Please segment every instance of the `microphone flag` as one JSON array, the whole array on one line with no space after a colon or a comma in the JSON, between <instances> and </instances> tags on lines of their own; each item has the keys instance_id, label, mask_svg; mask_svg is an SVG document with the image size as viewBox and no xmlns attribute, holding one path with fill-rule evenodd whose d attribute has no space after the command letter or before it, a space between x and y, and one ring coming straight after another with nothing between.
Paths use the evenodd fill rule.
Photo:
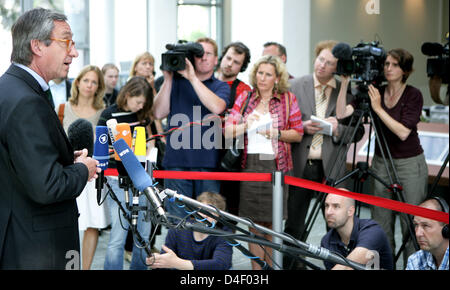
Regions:
<instances>
[{"instance_id":1,"label":"microphone flag","mask_svg":"<svg viewBox=\"0 0 450 290\"><path fill-rule=\"evenodd\" d=\"M98 167L102 169L102 171L107 169L108 167L109 158L108 139L108 130L107 126L97 126L96 129L95 135L96 137L94 147L94 151L93 158L98 161L99 161L99 165Z\"/></svg>"}]
</instances>

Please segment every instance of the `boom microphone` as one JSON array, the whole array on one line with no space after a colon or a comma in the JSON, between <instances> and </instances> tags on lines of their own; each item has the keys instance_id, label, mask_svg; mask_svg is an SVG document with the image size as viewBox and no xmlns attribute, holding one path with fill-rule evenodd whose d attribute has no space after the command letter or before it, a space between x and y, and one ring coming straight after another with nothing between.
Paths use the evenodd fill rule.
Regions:
<instances>
[{"instance_id":1,"label":"boom microphone","mask_svg":"<svg viewBox=\"0 0 450 290\"><path fill-rule=\"evenodd\" d=\"M163 218L163 222L167 222L167 217L165 211L163 207L160 199L156 192L156 190L153 186L153 182L144 169L130 148L123 139L121 139L116 141L113 145L114 149L118 154L136 189L144 193L149 201L150 201L160 217Z\"/></svg>"},{"instance_id":2,"label":"boom microphone","mask_svg":"<svg viewBox=\"0 0 450 290\"><path fill-rule=\"evenodd\" d=\"M69 127L67 133L69 141L75 151L78 151L86 148L88 151L88 156L92 156L93 146L93 131L91 123L85 119L81 118L73 122Z\"/></svg>"},{"instance_id":3,"label":"boom microphone","mask_svg":"<svg viewBox=\"0 0 450 290\"><path fill-rule=\"evenodd\" d=\"M431 56L439 56L443 54L444 52L444 47L439 43L435 43L427 42L422 45L421 50L424 55Z\"/></svg>"},{"instance_id":4,"label":"boom microphone","mask_svg":"<svg viewBox=\"0 0 450 290\"><path fill-rule=\"evenodd\" d=\"M108 134L108 128L105 126L96 126L96 137L94 147L94 153L93 158L100 162L98 167L102 170L99 176L96 180L97 198L97 202L100 206L101 196L101 192L103 188L104 180L104 170L108 169L109 156L108 139L109 141Z\"/></svg>"}]
</instances>

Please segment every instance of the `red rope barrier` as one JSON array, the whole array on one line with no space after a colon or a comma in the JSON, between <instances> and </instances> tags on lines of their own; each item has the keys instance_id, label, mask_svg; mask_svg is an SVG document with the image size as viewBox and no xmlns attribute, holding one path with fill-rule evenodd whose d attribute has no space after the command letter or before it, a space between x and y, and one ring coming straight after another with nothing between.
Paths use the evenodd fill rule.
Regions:
<instances>
[{"instance_id":1,"label":"red rope barrier","mask_svg":"<svg viewBox=\"0 0 450 290\"><path fill-rule=\"evenodd\" d=\"M351 198L358 201L368 204L381 207L395 211L427 218L449 224L449 214L442 212L404 203L397 201L365 194L356 193L337 189L333 187L318 183L290 176L285 176L285 183L289 185L300 187L321 192L335 194ZM272 173L241 173L219 172L165 171L155 170L153 172L154 178L163 179L176 179L199 180L243 181L272 182ZM104 176L118 176L117 169L107 169Z\"/></svg>"},{"instance_id":2,"label":"red rope barrier","mask_svg":"<svg viewBox=\"0 0 450 290\"><path fill-rule=\"evenodd\" d=\"M181 171L153 171L154 178L167 179L177 179L200 180L211 180L234 181L245 181L272 182L272 173L241 173L219 172L195 172L187 171L189 172Z\"/></svg>"},{"instance_id":3,"label":"red rope barrier","mask_svg":"<svg viewBox=\"0 0 450 290\"><path fill-rule=\"evenodd\" d=\"M355 193L338 189L327 185L317 183L310 181L289 176L285 176L285 180L286 184L309 189L321 192L329 193L344 196L368 204L384 208L417 216L419 216L447 223L449 222L449 214L442 212L421 207L397 201L365 194Z\"/></svg>"}]
</instances>

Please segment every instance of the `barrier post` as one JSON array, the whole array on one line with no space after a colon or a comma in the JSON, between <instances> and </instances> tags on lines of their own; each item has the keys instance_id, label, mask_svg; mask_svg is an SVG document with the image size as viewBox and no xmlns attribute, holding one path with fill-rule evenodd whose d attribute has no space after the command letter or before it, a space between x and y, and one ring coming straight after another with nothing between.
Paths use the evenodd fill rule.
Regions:
<instances>
[{"instance_id":1,"label":"barrier post","mask_svg":"<svg viewBox=\"0 0 450 290\"><path fill-rule=\"evenodd\" d=\"M280 233L284 232L283 231L283 199L284 177L282 172L278 171L273 173L272 181L273 189L273 200L272 217L273 231ZM282 270L283 262L283 255L280 251L273 250L273 258L274 262L273 269L278 270ZM280 248L283 242L283 241L280 237L273 236L273 243L280 244Z\"/></svg>"}]
</instances>

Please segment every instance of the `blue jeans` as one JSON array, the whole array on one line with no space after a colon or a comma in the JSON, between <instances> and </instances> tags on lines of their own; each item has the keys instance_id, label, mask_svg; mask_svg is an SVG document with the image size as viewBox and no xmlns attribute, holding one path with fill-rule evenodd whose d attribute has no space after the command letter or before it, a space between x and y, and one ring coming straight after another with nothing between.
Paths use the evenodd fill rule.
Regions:
<instances>
[{"instance_id":1,"label":"blue jeans","mask_svg":"<svg viewBox=\"0 0 450 290\"><path fill-rule=\"evenodd\" d=\"M196 180L174 179L166 179L164 182L165 189L166 188L177 191L178 194L182 194L186 196L194 199L202 193L206 191L218 193L220 192L220 181L212 180ZM164 202L165 208L167 212L178 217L183 218L188 214L182 206L178 203L173 202L166 198ZM209 168L168 168L165 170L174 171L184 171L205 172L209 172L213 170ZM176 223L178 220L171 220Z\"/></svg>"},{"instance_id":2,"label":"blue jeans","mask_svg":"<svg viewBox=\"0 0 450 290\"><path fill-rule=\"evenodd\" d=\"M107 200L111 216L111 229L110 238L107 249L104 265L105 270L123 270L124 252L124 247L127 235L129 224L127 220L123 216L121 210L120 213L118 205L109 195ZM145 265L146 254L145 250L136 246L136 241L133 243L132 258L130 266L130 270L147 270L147 266ZM137 230L146 243L148 243L151 226L151 222L144 219L144 211L139 211ZM108 178L108 182L125 210L129 213L125 204L124 190L120 188L117 179ZM146 196L142 194L139 198L139 206L148 206ZM132 201L132 193L130 189L129 193L130 197L130 204Z\"/></svg>"}]
</instances>

